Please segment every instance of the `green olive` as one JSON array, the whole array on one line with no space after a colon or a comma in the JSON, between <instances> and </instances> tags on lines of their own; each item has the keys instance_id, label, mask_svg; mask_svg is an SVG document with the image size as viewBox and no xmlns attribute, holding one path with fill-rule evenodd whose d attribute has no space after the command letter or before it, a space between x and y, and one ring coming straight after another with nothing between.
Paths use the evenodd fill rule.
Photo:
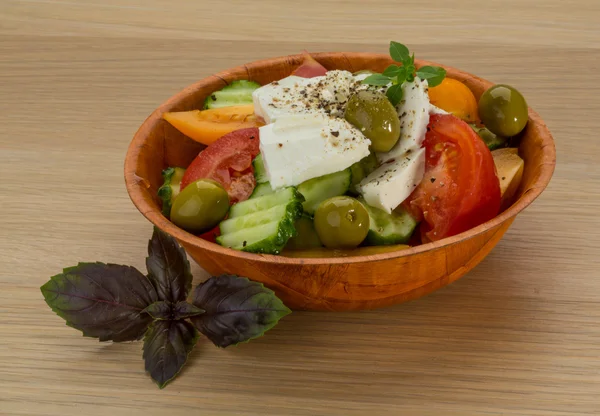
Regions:
<instances>
[{"instance_id":1,"label":"green olive","mask_svg":"<svg viewBox=\"0 0 600 416\"><path fill-rule=\"evenodd\" d=\"M228 194L218 182L208 179L201 179L186 186L173 201L170 217L171 221L184 230L195 233L201 233L209 230L213 228L224 218L228 211L229 207L229 201Z\"/></svg>"},{"instance_id":2,"label":"green olive","mask_svg":"<svg viewBox=\"0 0 600 416\"><path fill-rule=\"evenodd\" d=\"M388 152L397 142L400 135L400 123L398 115L394 107L384 94L377 91L360 91L349 99L345 113L345 119L360 130L365 136L371 140L371 147L374 152Z\"/></svg>"},{"instance_id":3,"label":"green olive","mask_svg":"<svg viewBox=\"0 0 600 416\"><path fill-rule=\"evenodd\" d=\"M329 248L352 248L356 247L366 238L369 228L369 214L362 204L357 200L353 198L345 196L338 196L326 200L319 205L315 213L314 220L315 229L322 243Z\"/></svg>"},{"instance_id":4,"label":"green olive","mask_svg":"<svg viewBox=\"0 0 600 416\"><path fill-rule=\"evenodd\" d=\"M524 129L528 120L528 109L527 104L522 94L514 88L507 85L500 84L489 88L488 90L484 92L479 101L479 114L482 121L489 130L499 136L504 137L511 137L516 135Z\"/></svg>"}]
</instances>

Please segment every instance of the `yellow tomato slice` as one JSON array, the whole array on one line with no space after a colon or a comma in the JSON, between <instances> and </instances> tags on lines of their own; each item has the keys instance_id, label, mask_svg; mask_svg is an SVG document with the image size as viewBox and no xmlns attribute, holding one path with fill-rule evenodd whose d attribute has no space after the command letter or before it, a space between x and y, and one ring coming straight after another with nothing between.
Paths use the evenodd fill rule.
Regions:
<instances>
[{"instance_id":1,"label":"yellow tomato slice","mask_svg":"<svg viewBox=\"0 0 600 416\"><path fill-rule=\"evenodd\" d=\"M265 124L254 115L254 106L250 104L248 105L243 105L204 110L196 110L180 112L169 112L163 114L163 118L179 131L194 140L207 145L212 143L224 135L233 131L246 128L259 127Z\"/></svg>"},{"instance_id":2,"label":"yellow tomato slice","mask_svg":"<svg viewBox=\"0 0 600 416\"><path fill-rule=\"evenodd\" d=\"M429 97L432 104L448 112L469 123L474 123L479 121L477 100L472 92L466 85L459 81L451 78L445 78L439 86L429 88Z\"/></svg>"}]
</instances>

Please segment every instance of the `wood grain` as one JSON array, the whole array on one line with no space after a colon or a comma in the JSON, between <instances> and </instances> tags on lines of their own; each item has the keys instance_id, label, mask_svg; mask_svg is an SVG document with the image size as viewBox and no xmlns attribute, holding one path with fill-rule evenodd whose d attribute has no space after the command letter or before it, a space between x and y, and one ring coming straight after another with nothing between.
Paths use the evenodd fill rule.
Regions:
<instances>
[{"instance_id":1,"label":"wood grain","mask_svg":"<svg viewBox=\"0 0 600 416\"><path fill-rule=\"evenodd\" d=\"M253 62L219 72L189 86L160 105L136 132L127 152L125 163L125 182L130 197L140 212L155 225L178 240L190 255L201 267L212 275L231 274L244 276L264 284L275 292L292 310L340 311L372 309L392 305L417 298L455 281L476 266L493 248L519 213L533 202L548 185L555 167L556 158L554 141L548 129L537 113L531 109L526 129L519 138L519 151L525 162L523 178L511 206L494 218L461 234L435 242L393 252L353 256L349 258L295 259L279 256L246 253L226 248L194 236L171 223L162 213L157 190L162 184L161 171L170 166L187 167L199 148L198 144L172 127L162 116L167 112L197 110L209 95L236 80L245 79L264 85L286 77L304 61L304 55L296 54ZM393 62L388 55L368 53L336 52L312 54L327 69L382 71ZM472 74L446 66L447 77L460 80L468 86L477 98L493 84ZM416 68L433 63L416 59Z\"/></svg>"},{"instance_id":2,"label":"wood grain","mask_svg":"<svg viewBox=\"0 0 600 416\"><path fill-rule=\"evenodd\" d=\"M600 413L600 275L598 271L600 174L596 119L600 109L600 75L595 71L600 55L600 4L593 0L576 0L567 7L560 1L450 2L369 2L304 1L302 9L272 1L229 2L134 0L84 1L68 0L44 1L0 0L0 122L4 130L0 138L0 264L0 415L12 415L250 415L596 415ZM82 337L47 309L38 287L62 268L83 260L103 260L143 267L150 226L129 201L123 182L123 159L133 132L157 105L186 85L223 69L258 59L295 53L301 50L385 52L390 37L409 44L421 58L435 60L520 89L549 126L556 140L558 158L555 176L544 194L518 218L490 255L463 279L426 297L391 308L357 313L294 313L263 338L237 348L219 350L201 341L179 380L160 392L144 374L140 343L107 345ZM205 275L194 265L197 281Z\"/></svg>"}]
</instances>

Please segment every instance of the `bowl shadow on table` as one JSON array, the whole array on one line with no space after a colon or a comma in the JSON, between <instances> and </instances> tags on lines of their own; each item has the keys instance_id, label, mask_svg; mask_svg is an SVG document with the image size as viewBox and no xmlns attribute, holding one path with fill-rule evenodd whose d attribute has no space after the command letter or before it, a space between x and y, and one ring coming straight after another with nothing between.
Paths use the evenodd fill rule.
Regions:
<instances>
[{"instance_id":1,"label":"bowl shadow on table","mask_svg":"<svg viewBox=\"0 0 600 416\"><path fill-rule=\"evenodd\" d=\"M428 384L432 377L455 379L458 369L469 367L479 371L497 363L496 354L519 349L533 312L522 281L514 275L497 273L506 267L504 253L499 254L507 240L503 242L480 265L460 280L423 298L391 307L368 311L339 313L295 312L281 321L279 325L262 338L242 347L226 350L233 361L277 368L278 378L272 381L264 380L253 387L253 391L267 393L285 384L289 378L290 394L294 394L294 388L305 388L300 380L304 379L314 388L325 380L333 380L344 385L344 396L368 393L378 396L378 381L405 384L407 379L417 383ZM369 374L374 385L356 382L356 378ZM328 384L321 387L335 391L341 388ZM527 271L523 270L518 276L526 275ZM511 266L519 269L519 263Z\"/></svg>"}]
</instances>

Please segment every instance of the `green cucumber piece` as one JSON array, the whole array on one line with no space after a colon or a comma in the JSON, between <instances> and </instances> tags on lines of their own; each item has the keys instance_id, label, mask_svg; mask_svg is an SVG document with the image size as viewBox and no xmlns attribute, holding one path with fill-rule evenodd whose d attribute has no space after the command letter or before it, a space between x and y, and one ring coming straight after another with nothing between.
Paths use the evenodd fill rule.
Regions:
<instances>
[{"instance_id":1,"label":"green cucumber piece","mask_svg":"<svg viewBox=\"0 0 600 416\"><path fill-rule=\"evenodd\" d=\"M204 109L212 109L238 105L253 104L252 95L253 91L260 87L258 83L246 80L238 80L234 82L218 91L214 92L205 99L204 105Z\"/></svg>"},{"instance_id":2,"label":"green cucumber piece","mask_svg":"<svg viewBox=\"0 0 600 416\"><path fill-rule=\"evenodd\" d=\"M242 229L250 228L272 222L274 218L279 218L283 216L287 208L287 204L280 204L264 211L260 211L249 214L227 219L223 221L219 224L221 234L227 234L236 232Z\"/></svg>"},{"instance_id":3,"label":"green cucumber piece","mask_svg":"<svg viewBox=\"0 0 600 416\"><path fill-rule=\"evenodd\" d=\"M350 187L352 174L350 167L344 170L308 180L298 186L298 191L304 196L305 200L303 207L305 212L313 216L319 204L325 200L335 196L344 195Z\"/></svg>"},{"instance_id":4,"label":"green cucumber piece","mask_svg":"<svg viewBox=\"0 0 600 416\"><path fill-rule=\"evenodd\" d=\"M176 167L170 167L162 171L163 181L163 185L158 190L158 195L162 202L162 212L165 217L169 218L172 205L174 200L180 192L180 184L186 168Z\"/></svg>"},{"instance_id":5,"label":"green cucumber piece","mask_svg":"<svg viewBox=\"0 0 600 416\"><path fill-rule=\"evenodd\" d=\"M401 207L396 208L391 214L377 208L370 206L361 198L358 199L364 206L369 214L370 220L370 228L364 243L371 246L399 244L404 244L409 241L418 223L408 212Z\"/></svg>"},{"instance_id":6,"label":"green cucumber piece","mask_svg":"<svg viewBox=\"0 0 600 416\"><path fill-rule=\"evenodd\" d=\"M356 196L360 194L358 187L361 181L375 170L379 165L376 157L374 153L370 153L370 154L358 162L354 163L350 168L352 175L352 181L350 186L349 193Z\"/></svg>"},{"instance_id":7,"label":"green cucumber piece","mask_svg":"<svg viewBox=\"0 0 600 416\"><path fill-rule=\"evenodd\" d=\"M252 199L246 200L233 205L230 210L229 218L233 218L238 216L247 215L259 211L264 211L277 205L284 204L293 199L303 198L294 187L287 187L271 194Z\"/></svg>"},{"instance_id":8,"label":"green cucumber piece","mask_svg":"<svg viewBox=\"0 0 600 416\"><path fill-rule=\"evenodd\" d=\"M258 183L250 197L251 198L256 198L261 196L270 194L274 193L270 185L271 184L267 182L265 183Z\"/></svg>"},{"instance_id":9,"label":"green cucumber piece","mask_svg":"<svg viewBox=\"0 0 600 416\"><path fill-rule=\"evenodd\" d=\"M296 220L295 227L298 234L290 239L285 247L286 249L295 250L301 250L306 249L319 248L323 246L315 230L313 218L306 214L304 214Z\"/></svg>"},{"instance_id":10,"label":"green cucumber piece","mask_svg":"<svg viewBox=\"0 0 600 416\"><path fill-rule=\"evenodd\" d=\"M289 187L272 194L241 202L232 206L232 211L229 219L221 222L220 226L221 234L216 240L221 245L238 250L257 253L279 254L290 238L296 235L295 222L301 215L303 198L294 187Z\"/></svg>"},{"instance_id":11,"label":"green cucumber piece","mask_svg":"<svg viewBox=\"0 0 600 416\"><path fill-rule=\"evenodd\" d=\"M507 146L507 139L502 137L498 136L485 127L481 127L473 124L469 124L471 127L484 142L490 151L505 147Z\"/></svg>"},{"instance_id":12,"label":"green cucumber piece","mask_svg":"<svg viewBox=\"0 0 600 416\"><path fill-rule=\"evenodd\" d=\"M259 153L255 158L252 163L253 166L255 179L258 184L264 183L268 182L268 178L266 172L263 161L262 154Z\"/></svg>"}]
</instances>

